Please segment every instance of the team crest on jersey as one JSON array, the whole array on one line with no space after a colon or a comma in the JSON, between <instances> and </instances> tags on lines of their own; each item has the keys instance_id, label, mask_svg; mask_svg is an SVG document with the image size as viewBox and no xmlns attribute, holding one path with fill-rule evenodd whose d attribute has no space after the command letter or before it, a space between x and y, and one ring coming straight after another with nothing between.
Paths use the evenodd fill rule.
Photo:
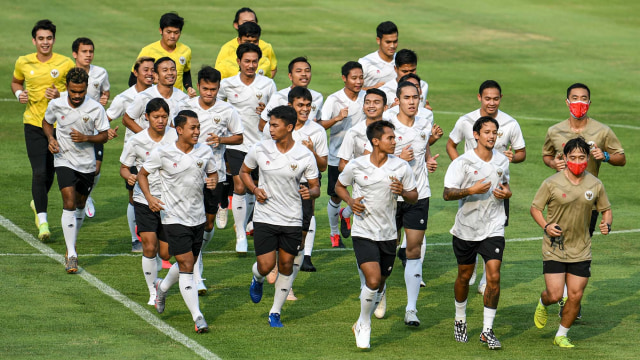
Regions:
<instances>
[{"instance_id":1,"label":"team crest on jersey","mask_svg":"<svg viewBox=\"0 0 640 360\"><path fill-rule=\"evenodd\" d=\"M501 138L504 134L505 133L501 130L498 130L497 134L498 138Z\"/></svg>"},{"instance_id":2,"label":"team crest on jersey","mask_svg":"<svg viewBox=\"0 0 640 360\"><path fill-rule=\"evenodd\" d=\"M203 162L200 158L196 163L196 165L198 168L202 168L203 164Z\"/></svg>"},{"instance_id":3,"label":"team crest on jersey","mask_svg":"<svg viewBox=\"0 0 640 360\"><path fill-rule=\"evenodd\" d=\"M89 116L85 116L84 115L83 120L86 124L89 120L90 119Z\"/></svg>"},{"instance_id":4,"label":"team crest on jersey","mask_svg":"<svg viewBox=\"0 0 640 360\"><path fill-rule=\"evenodd\" d=\"M93 84L94 88L98 89L97 88L99 87L99 83L98 82L94 82Z\"/></svg>"},{"instance_id":5,"label":"team crest on jersey","mask_svg":"<svg viewBox=\"0 0 640 360\"><path fill-rule=\"evenodd\" d=\"M185 65L186 63L186 58L183 56L182 55L179 59L179 63L182 65Z\"/></svg>"},{"instance_id":6,"label":"team crest on jersey","mask_svg":"<svg viewBox=\"0 0 640 360\"><path fill-rule=\"evenodd\" d=\"M298 165L296 163L292 163L291 165L290 163L290 167L291 171L295 171L297 169Z\"/></svg>"},{"instance_id":7,"label":"team crest on jersey","mask_svg":"<svg viewBox=\"0 0 640 360\"><path fill-rule=\"evenodd\" d=\"M58 70L56 69L52 69L50 73L51 77L54 78L58 78L60 74Z\"/></svg>"},{"instance_id":8,"label":"team crest on jersey","mask_svg":"<svg viewBox=\"0 0 640 360\"><path fill-rule=\"evenodd\" d=\"M591 151L592 150L597 146L596 145L594 141L588 141L587 143L589 146Z\"/></svg>"},{"instance_id":9,"label":"team crest on jersey","mask_svg":"<svg viewBox=\"0 0 640 360\"><path fill-rule=\"evenodd\" d=\"M314 104L312 104L311 107L312 111L314 111L315 112L317 108L318 107Z\"/></svg>"},{"instance_id":10,"label":"team crest on jersey","mask_svg":"<svg viewBox=\"0 0 640 360\"><path fill-rule=\"evenodd\" d=\"M592 191L588 190L587 190L584 195L586 199L586 200L591 201L593 199L594 195Z\"/></svg>"},{"instance_id":11,"label":"team crest on jersey","mask_svg":"<svg viewBox=\"0 0 640 360\"><path fill-rule=\"evenodd\" d=\"M503 169L499 168L497 170L498 177L499 176L501 177L503 174Z\"/></svg>"},{"instance_id":12,"label":"team crest on jersey","mask_svg":"<svg viewBox=\"0 0 640 360\"><path fill-rule=\"evenodd\" d=\"M221 120L221 118L219 117L214 117L214 122L217 124L219 124Z\"/></svg>"},{"instance_id":13,"label":"team crest on jersey","mask_svg":"<svg viewBox=\"0 0 640 360\"><path fill-rule=\"evenodd\" d=\"M256 91L256 96L258 100L262 100L260 99L264 96L263 95L259 90L257 93Z\"/></svg>"},{"instance_id":14,"label":"team crest on jersey","mask_svg":"<svg viewBox=\"0 0 640 360\"><path fill-rule=\"evenodd\" d=\"M422 133L421 131L420 136L422 139L423 140L427 139L426 138L426 135L423 131Z\"/></svg>"},{"instance_id":15,"label":"team crest on jersey","mask_svg":"<svg viewBox=\"0 0 640 360\"><path fill-rule=\"evenodd\" d=\"M258 72L258 74L263 75L264 75L264 70L263 69L259 69Z\"/></svg>"}]
</instances>

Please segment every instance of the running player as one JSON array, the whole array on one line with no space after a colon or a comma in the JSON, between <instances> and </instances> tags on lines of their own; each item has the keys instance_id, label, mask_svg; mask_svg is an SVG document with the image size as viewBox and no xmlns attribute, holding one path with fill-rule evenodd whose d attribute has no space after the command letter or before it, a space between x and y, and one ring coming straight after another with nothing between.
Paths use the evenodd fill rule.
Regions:
<instances>
[{"instance_id":1,"label":"running player","mask_svg":"<svg viewBox=\"0 0 640 360\"><path fill-rule=\"evenodd\" d=\"M387 99L389 108L394 108L397 104L396 91L402 77L409 74L416 74L418 59L417 55L414 51L407 49L402 49L396 53L394 61L395 81L388 81L379 88L387 94ZM420 80L420 109L425 107L431 111L431 108L427 99L428 89L428 85L426 81Z\"/></svg>"},{"instance_id":2,"label":"running player","mask_svg":"<svg viewBox=\"0 0 640 360\"><path fill-rule=\"evenodd\" d=\"M230 46L222 49L216 61L215 67L220 70L220 71L224 79L235 75L239 72L239 67L236 61L235 53L239 45L246 43L251 43L259 46L260 43L261 29L259 25L253 22L246 22L238 27L238 34L237 43L234 47ZM257 73L271 78L271 66L269 57L265 54L263 49L263 55L260 59L258 65ZM223 50L229 53L232 56L222 54ZM270 47L266 50L273 52Z\"/></svg>"},{"instance_id":3,"label":"running player","mask_svg":"<svg viewBox=\"0 0 640 360\"><path fill-rule=\"evenodd\" d=\"M396 25L390 21L386 21L379 24L376 30L376 39L379 49L357 60L362 65L364 74L364 90L374 87L378 88L389 81L393 81L396 77L394 69L394 60L395 54L398 44L398 30Z\"/></svg>"}]
</instances>

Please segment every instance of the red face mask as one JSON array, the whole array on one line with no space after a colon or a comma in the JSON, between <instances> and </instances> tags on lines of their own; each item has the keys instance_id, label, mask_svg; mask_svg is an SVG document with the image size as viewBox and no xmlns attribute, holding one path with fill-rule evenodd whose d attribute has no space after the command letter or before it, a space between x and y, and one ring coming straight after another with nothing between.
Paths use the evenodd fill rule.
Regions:
<instances>
[{"instance_id":1,"label":"red face mask","mask_svg":"<svg viewBox=\"0 0 640 360\"><path fill-rule=\"evenodd\" d=\"M589 102L578 101L569 103L569 107L571 115L575 118L578 119L584 117L588 111L590 104Z\"/></svg>"},{"instance_id":2,"label":"red face mask","mask_svg":"<svg viewBox=\"0 0 640 360\"><path fill-rule=\"evenodd\" d=\"M567 166L570 171L576 176L579 176L586 170L587 166L587 162L579 163L571 162L567 161Z\"/></svg>"}]
</instances>

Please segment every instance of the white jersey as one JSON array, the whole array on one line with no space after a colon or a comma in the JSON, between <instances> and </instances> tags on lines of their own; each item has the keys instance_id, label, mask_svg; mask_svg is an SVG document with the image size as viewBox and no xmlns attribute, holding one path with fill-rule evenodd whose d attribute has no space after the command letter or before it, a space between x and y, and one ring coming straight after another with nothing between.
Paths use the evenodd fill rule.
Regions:
<instances>
[{"instance_id":1,"label":"white jersey","mask_svg":"<svg viewBox=\"0 0 640 360\"><path fill-rule=\"evenodd\" d=\"M197 113L200 124L200 136L198 140L199 143L206 144L208 138L210 133L214 133L220 137L227 137L244 133L244 127L238 113L232 105L222 101L216 101L212 107L206 110L202 108L199 102L199 97L195 97L183 103L181 109L189 109ZM227 145L220 144L211 148L218 164L224 164L224 155ZM226 172L223 166L218 172L218 181L222 182L226 181Z\"/></svg>"},{"instance_id":2,"label":"white jersey","mask_svg":"<svg viewBox=\"0 0 640 360\"><path fill-rule=\"evenodd\" d=\"M134 166L139 170L155 148L177 142L177 133L175 129L167 127L163 138L158 142L154 141L150 136L147 129L133 135L130 140L124 144L123 150L120 159L120 163L128 167ZM160 178L158 172L148 175L149 186L151 194L155 197L161 199L162 197L160 185ZM147 205L149 205L137 182L136 183L133 192L133 201Z\"/></svg>"},{"instance_id":3,"label":"white jersey","mask_svg":"<svg viewBox=\"0 0 640 360\"><path fill-rule=\"evenodd\" d=\"M444 181L444 188L462 189L471 187L478 181L486 178L485 182L491 182L491 187L486 193L470 195L460 199L454 225L450 231L451 234L463 240L470 241L480 241L489 237L504 236L504 226L506 219L504 204L504 200L495 198L492 192L500 184L509 183L509 161L507 157L494 149L491 160L486 162L479 158L474 151L468 151L454 160L447 170Z\"/></svg>"},{"instance_id":4,"label":"white jersey","mask_svg":"<svg viewBox=\"0 0 640 360\"><path fill-rule=\"evenodd\" d=\"M90 65L90 69L88 73L89 77L88 82L87 94L92 98L98 102L103 92L110 90L110 84L108 79L108 75L107 71L103 68L95 65Z\"/></svg>"},{"instance_id":5,"label":"white jersey","mask_svg":"<svg viewBox=\"0 0 640 360\"><path fill-rule=\"evenodd\" d=\"M428 174L426 163L426 152L428 145L429 138L431 134L431 124L426 120L416 116L414 121L413 126L409 127L401 123L396 116L391 121L395 127L396 142L395 155L399 157L403 149L407 146L411 146L414 152L414 159L408 163L411 167L415 177L418 194L418 199L424 199L431 196ZM402 197L398 197L398 201L404 201Z\"/></svg>"},{"instance_id":6,"label":"white jersey","mask_svg":"<svg viewBox=\"0 0 640 360\"><path fill-rule=\"evenodd\" d=\"M111 103L110 107L106 111L108 118L112 120L119 118L123 116L127 108L133 101L138 92L136 89L135 84L129 88L116 96ZM133 120L141 127L146 128L147 127L146 120L144 114L139 118ZM125 145L129 138L135 134L134 132L127 128L126 129L124 140Z\"/></svg>"},{"instance_id":7,"label":"white jersey","mask_svg":"<svg viewBox=\"0 0 640 360\"><path fill-rule=\"evenodd\" d=\"M134 98L133 102L126 108L126 114L132 119L136 120L144 117L146 110L146 106L149 101L155 98L161 98L165 100L169 106L169 116L168 120L169 124L173 124L173 120L174 118L180 110L180 103L189 99L188 95L187 95L179 89L175 87L173 89L173 93L169 99L164 98L157 89L157 86L153 86L137 94ZM145 118L141 125L142 129L147 129L149 125Z\"/></svg>"},{"instance_id":8,"label":"white jersey","mask_svg":"<svg viewBox=\"0 0 640 360\"><path fill-rule=\"evenodd\" d=\"M238 150L246 153L251 146L259 141L262 137L259 131L259 125L260 115L255 112L259 102L266 104L270 101L271 97L276 93L277 89L274 80L257 73L251 85L245 85L240 79L240 72L236 75L222 80L220 84L220 89L218 93L218 99L229 103L239 112L244 127L243 144L237 145L231 145L227 148Z\"/></svg>"},{"instance_id":9,"label":"white jersey","mask_svg":"<svg viewBox=\"0 0 640 360\"><path fill-rule=\"evenodd\" d=\"M288 95L292 87L291 86L276 92L266 105L265 109L260 116L263 121L269 122L268 113L274 108L278 106L284 105L288 105ZM318 92L308 88L312 96L311 110L309 114L309 119L313 120L317 120L321 119L321 111L324 99L322 94Z\"/></svg>"},{"instance_id":10,"label":"white jersey","mask_svg":"<svg viewBox=\"0 0 640 360\"><path fill-rule=\"evenodd\" d=\"M364 80L364 87L371 87L381 82L393 81L397 76L395 69L395 53L393 58L389 63L381 58L377 50L373 52L358 60L358 62L363 66Z\"/></svg>"},{"instance_id":11,"label":"white jersey","mask_svg":"<svg viewBox=\"0 0 640 360\"><path fill-rule=\"evenodd\" d=\"M365 120L355 125L347 131L343 138L341 146L337 154L337 158L349 161L363 155L365 151L372 152L373 150L371 143L368 139L366 133L367 125Z\"/></svg>"},{"instance_id":12,"label":"white jersey","mask_svg":"<svg viewBox=\"0 0 640 360\"><path fill-rule=\"evenodd\" d=\"M396 96L398 84L396 80L392 81L389 81L379 88L380 90L384 91L387 97L387 105L390 106L393 104L397 96ZM421 92L419 106L420 108L424 108L426 104L427 99L428 87L428 83L423 80L420 81Z\"/></svg>"},{"instance_id":13,"label":"white jersey","mask_svg":"<svg viewBox=\"0 0 640 360\"><path fill-rule=\"evenodd\" d=\"M198 226L206 222L203 191L207 175L218 171L219 167L209 146L198 144L187 154L182 151L173 143L154 149L142 166L150 173L159 172L160 182L164 212L162 219L162 224L178 224L186 226Z\"/></svg>"},{"instance_id":14,"label":"white jersey","mask_svg":"<svg viewBox=\"0 0 640 360\"><path fill-rule=\"evenodd\" d=\"M54 167L67 167L82 173L94 173L96 169L96 163L94 147L94 143L88 142L83 142L77 143L72 141L70 136L72 129L74 129L85 135L91 136L100 132L107 131L110 127L104 109L100 103L85 95L84 102L78 108L74 108L69 105L67 92L62 92L59 98L50 101L47 108L44 119L48 123L52 125L57 123L56 136L60 151L54 155Z\"/></svg>"},{"instance_id":15,"label":"white jersey","mask_svg":"<svg viewBox=\"0 0 640 360\"><path fill-rule=\"evenodd\" d=\"M348 116L341 121L337 122L330 128L329 151L328 166L339 166L339 159L337 155L347 130L359 123L359 122L367 120L363 110L365 91L360 91L356 100L352 101L346 94L344 88L328 96L326 101L322 109L323 120L329 120L337 116L343 108L348 107Z\"/></svg>"},{"instance_id":16,"label":"white jersey","mask_svg":"<svg viewBox=\"0 0 640 360\"><path fill-rule=\"evenodd\" d=\"M267 196L267 201L263 203L255 202L253 221L282 226L302 226L302 200L299 193L301 180L303 177L307 179L318 179L318 170L314 155L304 146L297 143L286 153L281 153L277 148L274 140L262 140L251 147L244 160L244 164L251 169L259 168L259 182L258 187L264 190Z\"/></svg>"},{"instance_id":17,"label":"white jersey","mask_svg":"<svg viewBox=\"0 0 640 360\"><path fill-rule=\"evenodd\" d=\"M503 152L507 150L510 144L513 150L519 150L525 148L525 142L519 125L515 119L499 110L496 119L499 125L497 137L494 148L495 151ZM450 132L449 137L455 144L459 144L463 139L465 142L465 153L473 150L477 145L476 141L473 135L473 124L481 117L480 108L460 117L455 124L454 129Z\"/></svg>"},{"instance_id":18,"label":"white jersey","mask_svg":"<svg viewBox=\"0 0 640 360\"><path fill-rule=\"evenodd\" d=\"M314 150L319 157L323 157L328 156L328 145L326 131L323 127L314 121L309 119L305 123L300 129L294 129L292 136L296 143L301 145L306 148L306 146L302 145L302 141L311 139L314 149ZM300 182L307 182L307 179L303 176Z\"/></svg>"},{"instance_id":19,"label":"white jersey","mask_svg":"<svg viewBox=\"0 0 640 360\"><path fill-rule=\"evenodd\" d=\"M428 109L423 107L419 107L418 110L417 117L420 117L428 121L431 127L433 127L434 120L434 116L432 111ZM399 112L399 106L395 106L388 109L383 113L383 120L390 121L396 117Z\"/></svg>"},{"instance_id":20,"label":"white jersey","mask_svg":"<svg viewBox=\"0 0 640 360\"><path fill-rule=\"evenodd\" d=\"M410 191L416 188L415 181L411 168L407 162L392 155L388 155L387 161L380 167L373 165L370 159L371 153L354 159L347 164L338 178L339 182L345 186L352 185L352 195L354 199L364 196L362 202L366 208L362 215L354 215L351 235L377 241L395 240L397 236L396 220L395 220L398 196L391 192L390 186L394 178L402 182L404 190Z\"/></svg>"}]
</instances>

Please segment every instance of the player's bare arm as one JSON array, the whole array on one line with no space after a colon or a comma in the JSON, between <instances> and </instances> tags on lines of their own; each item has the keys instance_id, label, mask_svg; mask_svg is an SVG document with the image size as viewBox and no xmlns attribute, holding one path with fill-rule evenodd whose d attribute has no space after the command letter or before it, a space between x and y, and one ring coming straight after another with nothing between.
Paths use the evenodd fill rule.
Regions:
<instances>
[{"instance_id":1,"label":"player's bare arm","mask_svg":"<svg viewBox=\"0 0 640 360\"><path fill-rule=\"evenodd\" d=\"M96 144L103 144L107 142L108 138L108 131L102 131L95 135L87 135L80 132L73 128L72 127L70 135L72 141L78 143L84 142L88 142Z\"/></svg>"},{"instance_id":2,"label":"player's bare arm","mask_svg":"<svg viewBox=\"0 0 640 360\"><path fill-rule=\"evenodd\" d=\"M217 172L215 172L207 174L207 178L205 180L207 189L208 189L212 190L216 188L218 181L218 176Z\"/></svg>"},{"instance_id":3,"label":"player's bare arm","mask_svg":"<svg viewBox=\"0 0 640 360\"><path fill-rule=\"evenodd\" d=\"M127 185L134 186L137 180L137 175L131 173L128 166L121 164L120 171L120 176L127 181Z\"/></svg>"},{"instance_id":4,"label":"player's bare arm","mask_svg":"<svg viewBox=\"0 0 640 360\"><path fill-rule=\"evenodd\" d=\"M412 189L414 190L408 191L404 190L402 182L396 179L390 184L390 188L392 193L403 197L403 198L407 203L414 204L418 201L418 194L417 189Z\"/></svg>"},{"instance_id":5,"label":"player's bare arm","mask_svg":"<svg viewBox=\"0 0 640 360\"><path fill-rule=\"evenodd\" d=\"M12 77L11 87L11 91L15 94L18 100L21 104L26 104L28 101L28 91L24 90L24 80L19 80L14 77Z\"/></svg>"},{"instance_id":6,"label":"player's bare arm","mask_svg":"<svg viewBox=\"0 0 640 360\"><path fill-rule=\"evenodd\" d=\"M530 209L530 213L535 222L550 236L553 237L557 237L562 235L562 231L557 223L547 223L542 212L538 209L532 206Z\"/></svg>"},{"instance_id":7,"label":"player's bare arm","mask_svg":"<svg viewBox=\"0 0 640 360\"><path fill-rule=\"evenodd\" d=\"M165 209L161 206L165 204L161 200L151 195L150 191L148 177L149 173L143 166L139 172L137 178L139 186L145 197L149 205L149 209L155 212L160 211Z\"/></svg>"},{"instance_id":8,"label":"player's bare arm","mask_svg":"<svg viewBox=\"0 0 640 360\"><path fill-rule=\"evenodd\" d=\"M338 115L328 120L319 120L318 122L323 128L328 129L348 116L348 108L346 107L342 109L341 109Z\"/></svg>"},{"instance_id":9,"label":"player's bare arm","mask_svg":"<svg viewBox=\"0 0 640 360\"><path fill-rule=\"evenodd\" d=\"M365 205L360 202L364 199L364 196L355 199L351 197L345 186L338 180L335 186L335 191L339 198L346 203L351 207L354 214L360 216L366 209Z\"/></svg>"},{"instance_id":10,"label":"player's bare arm","mask_svg":"<svg viewBox=\"0 0 640 360\"><path fill-rule=\"evenodd\" d=\"M42 128L44 133L48 140L48 149L51 153L55 154L59 152L60 151L58 142L57 141L53 135L53 125L49 124L47 121L43 120L42 123Z\"/></svg>"},{"instance_id":11,"label":"player's bare arm","mask_svg":"<svg viewBox=\"0 0 640 360\"><path fill-rule=\"evenodd\" d=\"M458 200L470 195L477 194L481 194L485 193L489 190L491 186L491 182L484 182L487 178L477 181L472 187L462 189L450 188L445 187L443 194L443 198L447 201Z\"/></svg>"},{"instance_id":12,"label":"player's bare arm","mask_svg":"<svg viewBox=\"0 0 640 360\"><path fill-rule=\"evenodd\" d=\"M125 113L122 118L122 122L124 126L135 133L137 133L143 130L127 113Z\"/></svg>"},{"instance_id":13,"label":"player's bare arm","mask_svg":"<svg viewBox=\"0 0 640 360\"><path fill-rule=\"evenodd\" d=\"M446 145L446 149L447 153L451 160L455 160L459 155L459 154L457 150L457 145L454 141L449 138Z\"/></svg>"}]
</instances>

